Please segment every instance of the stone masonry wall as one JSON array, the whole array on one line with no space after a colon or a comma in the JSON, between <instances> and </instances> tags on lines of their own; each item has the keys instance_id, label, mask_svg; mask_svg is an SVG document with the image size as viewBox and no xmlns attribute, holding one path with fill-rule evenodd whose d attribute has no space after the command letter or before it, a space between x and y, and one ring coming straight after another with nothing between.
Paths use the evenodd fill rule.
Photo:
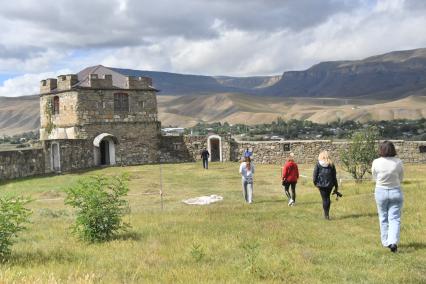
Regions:
<instances>
[{"instance_id":1,"label":"stone masonry wall","mask_svg":"<svg viewBox=\"0 0 426 284\"><path fill-rule=\"evenodd\" d=\"M39 148L37 149L32 149L9 151L0 151L0 181L8 179L12 179L44 174L45 172L45 167L43 149Z\"/></svg>"},{"instance_id":2,"label":"stone masonry wall","mask_svg":"<svg viewBox=\"0 0 426 284\"><path fill-rule=\"evenodd\" d=\"M135 122L131 122L127 123L110 123L106 126L103 124L94 124L90 126L90 131L87 132L90 138L89 141L93 142L93 139L98 135L105 132L113 135L117 138L119 143L116 147L116 163L122 165L132 165L158 162L159 150L161 140L160 129L161 127L159 122L141 122L143 123Z\"/></svg>"},{"instance_id":3,"label":"stone masonry wall","mask_svg":"<svg viewBox=\"0 0 426 284\"><path fill-rule=\"evenodd\" d=\"M56 139L81 139L90 138L91 126L94 125L97 130L100 124L104 125L105 132L107 132L109 123L146 122L157 122L157 103L154 91L136 90L105 90L79 89L53 94L46 94L41 96L40 103L40 109L41 125L40 134L41 140ZM129 105L129 111L114 111L114 93L124 93L128 95ZM49 100L52 105L54 96L59 97L59 114L49 114ZM49 124L54 128L49 130Z\"/></svg>"},{"instance_id":4,"label":"stone masonry wall","mask_svg":"<svg viewBox=\"0 0 426 284\"><path fill-rule=\"evenodd\" d=\"M337 163L339 163L339 152L348 146L348 142L333 142L330 140L310 140L308 141L274 141L260 142L246 141L232 142L231 159L232 161L236 161L240 160L245 149L248 148L253 151L253 159L255 163L266 164L281 164L285 162L290 152L294 152L296 162L301 163L316 163L318 155L322 150L328 150L331 154L333 160ZM399 141L392 141L394 143L399 157L406 163L426 163L426 153L420 153L420 146L426 146L426 141Z\"/></svg>"},{"instance_id":5,"label":"stone masonry wall","mask_svg":"<svg viewBox=\"0 0 426 284\"><path fill-rule=\"evenodd\" d=\"M185 136L161 136L161 141L159 161L162 163L169 163L190 162L195 161L194 157L192 152L188 146L185 142Z\"/></svg>"},{"instance_id":6,"label":"stone masonry wall","mask_svg":"<svg viewBox=\"0 0 426 284\"><path fill-rule=\"evenodd\" d=\"M185 162L201 160L201 152L204 148L208 149L208 141L209 135L205 136L161 136L160 158L161 162ZM229 161L231 148L230 137L226 136L221 136L222 161Z\"/></svg>"},{"instance_id":7,"label":"stone masonry wall","mask_svg":"<svg viewBox=\"0 0 426 284\"><path fill-rule=\"evenodd\" d=\"M45 171L46 173L53 172L52 168L51 153L52 149L51 145L54 143L58 143L60 150L60 158L61 172L66 172L89 168L94 167L94 157L93 144L89 141L81 139L65 139L62 140L45 141L44 145L44 149L45 157L44 155Z\"/></svg>"},{"instance_id":8,"label":"stone masonry wall","mask_svg":"<svg viewBox=\"0 0 426 284\"><path fill-rule=\"evenodd\" d=\"M94 147L92 141L82 139L44 141L43 148L9 151L0 151L0 180L11 179L37 175L52 172L51 160L51 143L58 143L60 148L60 155L61 171L65 172L94 167ZM170 163L195 161L200 159L200 151L207 146L207 136L186 136L170 137L164 136L146 137L146 145L137 141L144 141L136 134L133 138L128 136L117 145L116 159L118 165L165 162ZM347 146L347 142L333 142L329 140L307 141L252 142L240 142L231 140L222 136L222 153L224 161L239 161L244 151L247 147L254 151L253 157L254 163L265 164L280 164L284 163L290 152L294 152L296 163L315 163L319 152L323 150L329 150L332 154L334 161L339 162L338 152ZM426 153L420 153L420 146L426 147L426 141L393 141L399 157L406 163L426 163ZM156 139L157 148L152 148L152 139ZM148 127L158 127L155 123ZM111 132L119 131L112 127ZM123 128L120 124L116 128ZM128 130L122 129L123 133Z\"/></svg>"}]
</instances>

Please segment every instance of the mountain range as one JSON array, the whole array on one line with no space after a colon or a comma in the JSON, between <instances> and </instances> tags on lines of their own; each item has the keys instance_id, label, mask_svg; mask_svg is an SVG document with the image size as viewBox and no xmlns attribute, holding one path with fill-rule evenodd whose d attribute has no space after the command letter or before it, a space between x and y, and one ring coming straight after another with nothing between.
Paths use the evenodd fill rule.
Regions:
<instances>
[{"instance_id":1,"label":"mountain range","mask_svg":"<svg viewBox=\"0 0 426 284\"><path fill-rule=\"evenodd\" d=\"M273 121L276 117L306 119L318 122L328 122L338 119L350 119L362 121L371 120L386 120L400 118L415 119L426 117L426 48L413 50L398 51L354 61L341 61L321 62L304 71L286 71L282 75L268 76L242 77L194 75L152 71L147 71L107 67L100 65L88 67L78 73L80 81L90 73L113 74L113 84L119 86L126 75L151 77L155 88L159 89L158 97L159 117L163 125L190 126L202 121L207 122L221 121L221 122L254 124ZM24 96L14 98L0 97L0 135L9 135L37 129L39 124L38 120L39 108L38 96Z\"/></svg>"}]
</instances>

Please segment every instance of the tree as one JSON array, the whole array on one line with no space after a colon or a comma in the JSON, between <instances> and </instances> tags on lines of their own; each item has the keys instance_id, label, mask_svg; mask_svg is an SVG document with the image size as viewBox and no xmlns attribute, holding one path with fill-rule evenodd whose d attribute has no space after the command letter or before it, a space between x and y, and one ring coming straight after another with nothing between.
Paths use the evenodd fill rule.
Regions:
<instances>
[{"instance_id":1,"label":"tree","mask_svg":"<svg viewBox=\"0 0 426 284\"><path fill-rule=\"evenodd\" d=\"M340 154L341 161L345 170L350 173L357 182L361 182L364 175L367 172L371 173L371 165L374 159L377 158L378 138L379 138L378 129L370 127L354 133L351 138L351 141L346 149L343 149Z\"/></svg>"}]
</instances>

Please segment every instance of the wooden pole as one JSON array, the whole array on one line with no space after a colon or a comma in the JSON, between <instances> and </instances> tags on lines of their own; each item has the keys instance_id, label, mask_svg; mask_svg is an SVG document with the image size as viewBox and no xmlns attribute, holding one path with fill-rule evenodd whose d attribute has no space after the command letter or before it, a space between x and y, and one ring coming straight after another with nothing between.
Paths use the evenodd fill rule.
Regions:
<instances>
[{"instance_id":1,"label":"wooden pole","mask_svg":"<svg viewBox=\"0 0 426 284\"><path fill-rule=\"evenodd\" d=\"M160 196L161 210L165 209L164 208L163 201L163 185L162 170L162 165L160 162L160 190L159 194L160 192Z\"/></svg>"}]
</instances>

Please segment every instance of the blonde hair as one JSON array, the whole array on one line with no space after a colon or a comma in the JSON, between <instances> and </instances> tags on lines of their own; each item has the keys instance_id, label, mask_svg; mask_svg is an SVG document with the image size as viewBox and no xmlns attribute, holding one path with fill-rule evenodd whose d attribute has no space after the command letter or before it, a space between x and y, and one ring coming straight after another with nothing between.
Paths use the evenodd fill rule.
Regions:
<instances>
[{"instance_id":1,"label":"blonde hair","mask_svg":"<svg viewBox=\"0 0 426 284\"><path fill-rule=\"evenodd\" d=\"M289 153L288 158L287 156L287 161L294 161L294 153L290 152L292 153Z\"/></svg>"},{"instance_id":2,"label":"blonde hair","mask_svg":"<svg viewBox=\"0 0 426 284\"><path fill-rule=\"evenodd\" d=\"M334 164L333 163L333 162L330 157L328 151L324 150L325 151L321 151L318 157L318 160L321 160L329 164L330 165Z\"/></svg>"}]
</instances>

